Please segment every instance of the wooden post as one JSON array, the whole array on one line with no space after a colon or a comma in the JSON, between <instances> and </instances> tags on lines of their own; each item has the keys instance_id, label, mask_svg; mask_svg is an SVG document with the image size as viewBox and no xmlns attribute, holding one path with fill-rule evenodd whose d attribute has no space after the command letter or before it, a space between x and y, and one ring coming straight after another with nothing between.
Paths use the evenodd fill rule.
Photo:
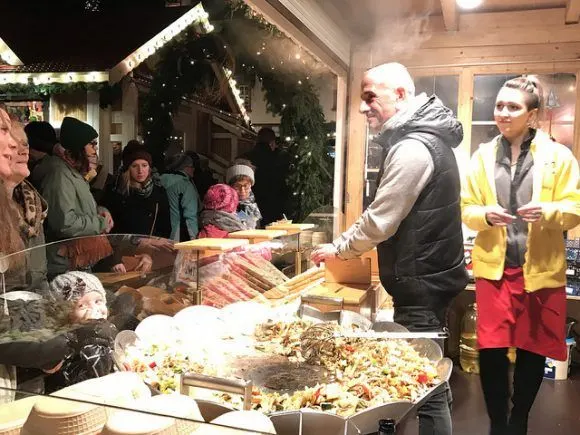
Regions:
<instances>
[{"instance_id":1,"label":"wooden post","mask_svg":"<svg viewBox=\"0 0 580 435\"><path fill-rule=\"evenodd\" d=\"M578 161L580 158L580 70L576 70L576 104L575 109L574 132L574 142L572 150L574 155ZM578 226L568 232L568 238L580 238L580 226Z\"/></svg>"},{"instance_id":2,"label":"wooden post","mask_svg":"<svg viewBox=\"0 0 580 435\"><path fill-rule=\"evenodd\" d=\"M461 72L459 77L458 102L458 118L463 125L464 134L464 138L460 146L465 153L469 156L471 156L471 143L472 127L473 105L474 79L473 69L465 68Z\"/></svg>"},{"instance_id":3,"label":"wooden post","mask_svg":"<svg viewBox=\"0 0 580 435\"><path fill-rule=\"evenodd\" d=\"M351 57L351 67L348 94L350 99L348 109L348 125L346 175L345 214L345 227L351 226L362 213L365 178L365 173L367 129L366 120L359 112L360 102L360 86L364 72L370 65L371 57L369 51L355 49Z\"/></svg>"},{"instance_id":4,"label":"wooden post","mask_svg":"<svg viewBox=\"0 0 580 435\"><path fill-rule=\"evenodd\" d=\"M334 174L333 207L335 214L335 220L333 224L333 236L337 237L339 233L345 230L344 213L345 162L345 157L346 145L345 141L346 137L346 127L348 84L348 76L337 76L337 96L336 119L335 155Z\"/></svg>"},{"instance_id":5,"label":"wooden post","mask_svg":"<svg viewBox=\"0 0 580 435\"><path fill-rule=\"evenodd\" d=\"M106 109L100 109L99 118L99 151L100 159L104 169L113 174L115 169L114 166L113 149L111 143L111 134L112 110L109 105Z\"/></svg>"}]
</instances>

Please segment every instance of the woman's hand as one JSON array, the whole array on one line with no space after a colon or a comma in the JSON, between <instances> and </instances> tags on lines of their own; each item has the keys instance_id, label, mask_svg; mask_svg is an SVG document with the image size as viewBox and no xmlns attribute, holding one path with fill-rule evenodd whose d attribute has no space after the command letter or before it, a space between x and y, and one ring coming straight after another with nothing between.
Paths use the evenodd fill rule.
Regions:
<instances>
[{"instance_id":1,"label":"woman's hand","mask_svg":"<svg viewBox=\"0 0 580 435\"><path fill-rule=\"evenodd\" d=\"M127 271L125 265L122 263L116 264L118 265L113 266L112 271L116 273L123 274L127 273Z\"/></svg>"},{"instance_id":2,"label":"woman's hand","mask_svg":"<svg viewBox=\"0 0 580 435\"><path fill-rule=\"evenodd\" d=\"M542 217L543 213L542 205L533 203L528 203L517 210L518 215L526 222L531 223L539 221Z\"/></svg>"},{"instance_id":3,"label":"woman's hand","mask_svg":"<svg viewBox=\"0 0 580 435\"><path fill-rule=\"evenodd\" d=\"M146 273L151 271L153 262L151 257L149 255L145 254L134 255L139 261L139 262L135 270L138 271Z\"/></svg>"},{"instance_id":4,"label":"woman's hand","mask_svg":"<svg viewBox=\"0 0 580 435\"><path fill-rule=\"evenodd\" d=\"M510 214L509 214L507 210L499 206L490 206L486 208L485 217L488 223L493 226L506 226L514 221L516 217Z\"/></svg>"}]
</instances>

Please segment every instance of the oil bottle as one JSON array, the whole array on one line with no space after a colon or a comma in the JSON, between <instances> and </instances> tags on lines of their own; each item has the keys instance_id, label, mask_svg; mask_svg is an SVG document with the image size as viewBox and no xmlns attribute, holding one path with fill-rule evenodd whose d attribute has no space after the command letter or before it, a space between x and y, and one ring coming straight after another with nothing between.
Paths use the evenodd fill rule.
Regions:
<instances>
[{"instance_id":1,"label":"oil bottle","mask_svg":"<svg viewBox=\"0 0 580 435\"><path fill-rule=\"evenodd\" d=\"M463 371L470 373L479 374L479 372L477 338L476 326L477 318L477 305L474 303L469 306L462 320L461 334L460 339L460 364Z\"/></svg>"}]
</instances>

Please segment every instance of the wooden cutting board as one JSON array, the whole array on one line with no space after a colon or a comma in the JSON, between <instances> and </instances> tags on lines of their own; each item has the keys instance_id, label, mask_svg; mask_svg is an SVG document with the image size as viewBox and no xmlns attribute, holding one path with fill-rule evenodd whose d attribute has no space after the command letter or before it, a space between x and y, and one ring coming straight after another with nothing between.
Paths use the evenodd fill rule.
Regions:
<instances>
[{"instance_id":1,"label":"wooden cutting board","mask_svg":"<svg viewBox=\"0 0 580 435\"><path fill-rule=\"evenodd\" d=\"M217 238L203 238L184 242L181 242L174 245L175 249L201 251L208 251L225 252L249 244L249 240L245 239Z\"/></svg>"},{"instance_id":2,"label":"wooden cutting board","mask_svg":"<svg viewBox=\"0 0 580 435\"><path fill-rule=\"evenodd\" d=\"M309 290L307 295L320 296L332 298L339 298L343 299L345 305L360 305L366 296L367 285L364 284L348 286L338 283L324 283Z\"/></svg>"},{"instance_id":3,"label":"wooden cutting board","mask_svg":"<svg viewBox=\"0 0 580 435\"><path fill-rule=\"evenodd\" d=\"M279 237L285 236L289 233L285 230L271 230L258 229L254 230L249 230L233 232L228 234L228 238L233 239L248 239L251 243L255 243L263 241L272 240Z\"/></svg>"}]
</instances>

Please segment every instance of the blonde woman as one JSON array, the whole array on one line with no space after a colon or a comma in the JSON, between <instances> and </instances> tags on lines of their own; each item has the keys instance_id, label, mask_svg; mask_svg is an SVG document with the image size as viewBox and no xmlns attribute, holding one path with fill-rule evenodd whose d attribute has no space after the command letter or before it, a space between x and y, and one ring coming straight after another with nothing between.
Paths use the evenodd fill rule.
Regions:
<instances>
[{"instance_id":1,"label":"blonde woman","mask_svg":"<svg viewBox=\"0 0 580 435\"><path fill-rule=\"evenodd\" d=\"M568 148L551 140L547 134L535 127L543 102L541 84L533 77L519 77L506 82L497 95L494 117L501 134L490 142L481 145L472 158L472 164L462 194L462 212L464 224L478 232L472 254L478 312L477 329L482 387L491 424L491 434L527 434L528 416L542 381L546 357L562 360L566 358L565 335L566 303L566 264L564 232L580 224L579 164ZM514 376L511 414L508 407L509 391L507 350L510 346L518 349Z\"/></svg>"}]
</instances>

